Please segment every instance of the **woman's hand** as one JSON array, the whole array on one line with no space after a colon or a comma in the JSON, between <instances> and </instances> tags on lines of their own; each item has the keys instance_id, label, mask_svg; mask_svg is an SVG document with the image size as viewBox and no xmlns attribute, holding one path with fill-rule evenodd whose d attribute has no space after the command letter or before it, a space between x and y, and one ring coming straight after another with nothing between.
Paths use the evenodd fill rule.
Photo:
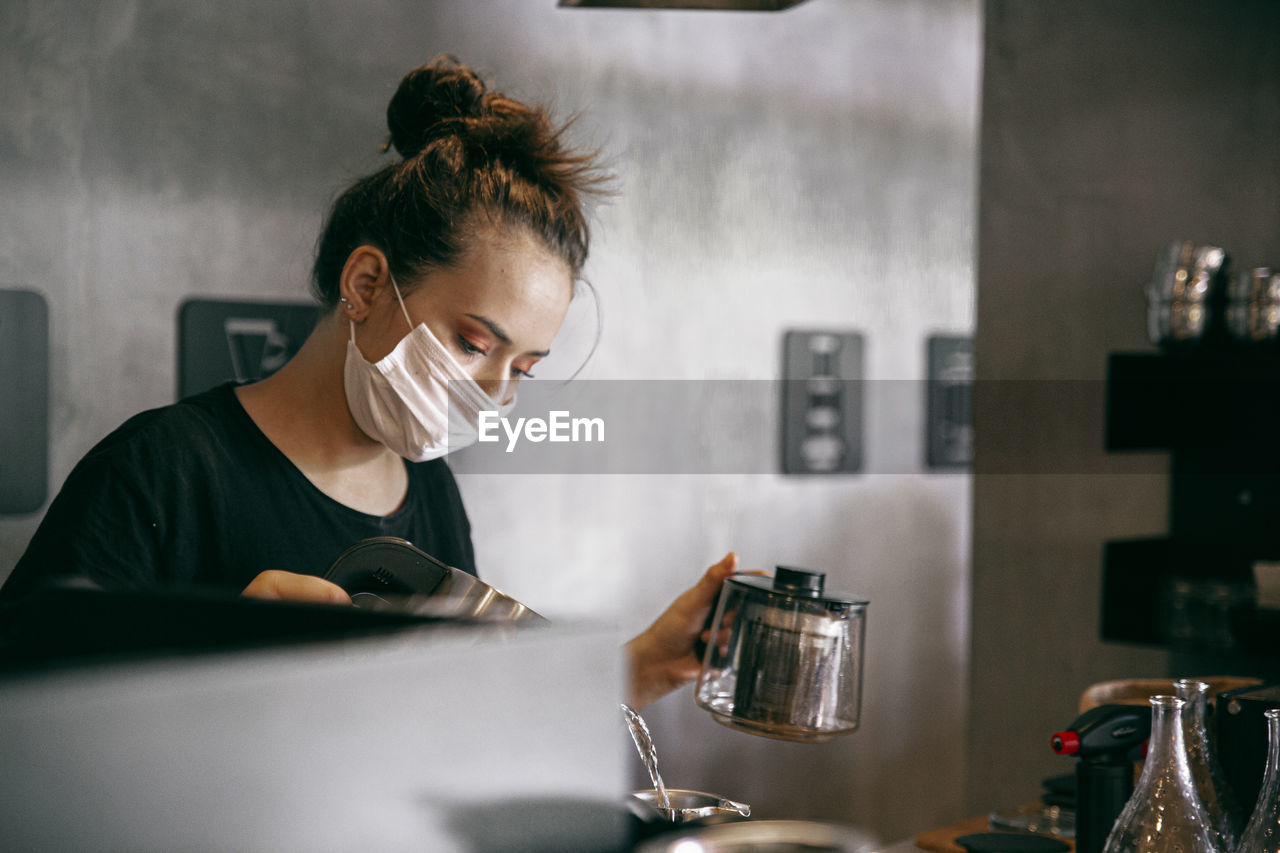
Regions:
<instances>
[{"instance_id":1,"label":"woman's hand","mask_svg":"<svg viewBox=\"0 0 1280 853\"><path fill-rule=\"evenodd\" d=\"M282 600L318 603L351 604L351 598L342 588L331 582L317 576L300 574L277 570L268 570L257 575L242 592L242 596L270 600Z\"/></svg>"},{"instance_id":2,"label":"woman's hand","mask_svg":"<svg viewBox=\"0 0 1280 853\"><path fill-rule=\"evenodd\" d=\"M701 662L693 650L725 579L737 571L738 561L737 554L730 552L719 562L709 568L696 585L681 594L655 621L651 626L624 646L629 666L628 703L636 711L653 701L695 679L699 672Z\"/></svg>"}]
</instances>

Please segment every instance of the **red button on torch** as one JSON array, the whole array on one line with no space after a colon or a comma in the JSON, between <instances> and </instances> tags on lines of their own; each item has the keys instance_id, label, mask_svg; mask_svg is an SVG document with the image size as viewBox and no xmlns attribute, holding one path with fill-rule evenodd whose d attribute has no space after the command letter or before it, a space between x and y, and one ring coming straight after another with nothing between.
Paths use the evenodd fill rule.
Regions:
<instances>
[{"instance_id":1,"label":"red button on torch","mask_svg":"<svg viewBox=\"0 0 1280 853\"><path fill-rule=\"evenodd\" d=\"M1054 752L1060 755L1074 755L1078 753L1080 748L1080 740L1079 735L1074 731L1068 730L1053 734L1051 740L1051 746Z\"/></svg>"}]
</instances>

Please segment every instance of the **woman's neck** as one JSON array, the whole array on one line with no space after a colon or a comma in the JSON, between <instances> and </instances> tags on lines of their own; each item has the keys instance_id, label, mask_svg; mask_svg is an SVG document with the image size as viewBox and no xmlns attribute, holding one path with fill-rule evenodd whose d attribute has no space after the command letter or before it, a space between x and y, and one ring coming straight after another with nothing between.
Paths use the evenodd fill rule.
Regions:
<instances>
[{"instance_id":1,"label":"woman's neck","mask_svg":"<svg viewBox=\"0 0 1280 853\"><path fill-rule=\"evenodd\" d=\"M346 401L343 374L346 352L345 321L331 316L322 318L297 354L271 377L235 389L242 406L268 439L319 489L340 502L369 514L386 515L401 506L407 486L407 477L402 459L362 432L352 418Z\"/></svg>"}]
</instances>

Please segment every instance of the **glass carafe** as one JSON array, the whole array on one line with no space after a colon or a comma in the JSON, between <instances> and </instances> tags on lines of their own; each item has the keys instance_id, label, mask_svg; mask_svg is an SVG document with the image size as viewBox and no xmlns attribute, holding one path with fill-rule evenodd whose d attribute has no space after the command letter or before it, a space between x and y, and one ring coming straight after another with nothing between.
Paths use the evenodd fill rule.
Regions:
<instances>
[{"instance_id":1,"label":"glass carafe","mask_svg":"<svg viewBox=\"0 0 1280 853\"><path fill-rule=\"evenodd\" d=\"M1216 844L1223 853L1228 853L1235 849L1243 823L1243 814L1218 762L1207 733L1206 718L1207 700L1210 684L1198 680L1182 679L1174 682L1176 695L1187 703L1182 710L1182 725L1188 760L1197 791L1208 815L1212 829L1217 833Z\"/></svg>"},{"instance_id":2,"label":"glass carafe","mask_svg":"<svg viewBox=\"0 0 1280 853\"><path fill-rule=\"evenodd\" d=\"M1227 853L1219 849L1205 808L1196 790L1188 760L1180 713L1186 701L1173 696L1153 696L1150 700L1152 707L1152 724L1148 752L1136 787L1108 836L1103 848L1104 853Z\"/></svg>"},{"instance_id":3,"label":"glass carafe","mask_svg":"<svg viewBox=\"0 0 1280 853\"><path fill-rule=\"evenodd\" d=\"M1280 709L1270 709L1265 712L1268 731L1268 752L1263 781L1255 809L1241 836L1237 853L1277 853L1280 849Z\"/></svg>"},{"instance_id":4,"label":"glass carafe","mask_svg":"<svg viewBox=\"0 0 1280 853\"><path fill-rule=\"evenodd\" d=\"M805 742L823 742L858 728L866 601L825 589L825 574L779 566L773 579L750 574L737 574L725 581L711 623L717 627L705 653L695 696L697 703L725 725L773 738Z\"/></svg>"}]
</instances>

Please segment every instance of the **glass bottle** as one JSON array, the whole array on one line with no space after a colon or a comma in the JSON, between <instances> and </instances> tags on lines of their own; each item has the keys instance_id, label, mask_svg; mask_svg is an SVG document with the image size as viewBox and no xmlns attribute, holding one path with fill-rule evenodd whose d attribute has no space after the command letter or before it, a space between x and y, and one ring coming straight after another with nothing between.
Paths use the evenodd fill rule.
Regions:
<instances>
[{"instance_id":1,"label":"glass bottle","mask_svg":"<svg viewBox=\"0 0 1280 853\"><path fill-rule=\"evenodd\" d=\"M1216 844L1223 853L1229 853L1235 849L1244 821L1243 811L1238 804L1213 751L1207 732L1206 719L1207 700L1210 684L1198 680L1182 679L1174 682L1177 697L1187 702L1182 710L1182 725L1188 760L1195 786L1208 815L1212 829L1217 833Z\"/></svg>"},{"instance_id":2,"label":"glass bottle","mask_svg":"<svg viewBox=\"0 0 1280 853\"><path fill-rule=\"evenodd\" d=\"M1265 710L1268 732L1268 753L1263 781L1255 809L1241 836L1237 853L1275 853L1280 850L1280 709Z\"/></svg>"},{"instance_id":3,"label":"glass bottle","mask_svg":"<svg viewBox=\"0 0 1280 853\"><path fill-rule=\"evenodd\" d=\"M1181 721L1181 713L1185 701L1174 696L1154 696L1149 699L1152 706L1152 724L1148 752L1136 787L1108 836L1103 848L1104 853L1226 853L1218 848L1205 808L1196 791L1189 764Z\"/></svg>"}]
</instances>

